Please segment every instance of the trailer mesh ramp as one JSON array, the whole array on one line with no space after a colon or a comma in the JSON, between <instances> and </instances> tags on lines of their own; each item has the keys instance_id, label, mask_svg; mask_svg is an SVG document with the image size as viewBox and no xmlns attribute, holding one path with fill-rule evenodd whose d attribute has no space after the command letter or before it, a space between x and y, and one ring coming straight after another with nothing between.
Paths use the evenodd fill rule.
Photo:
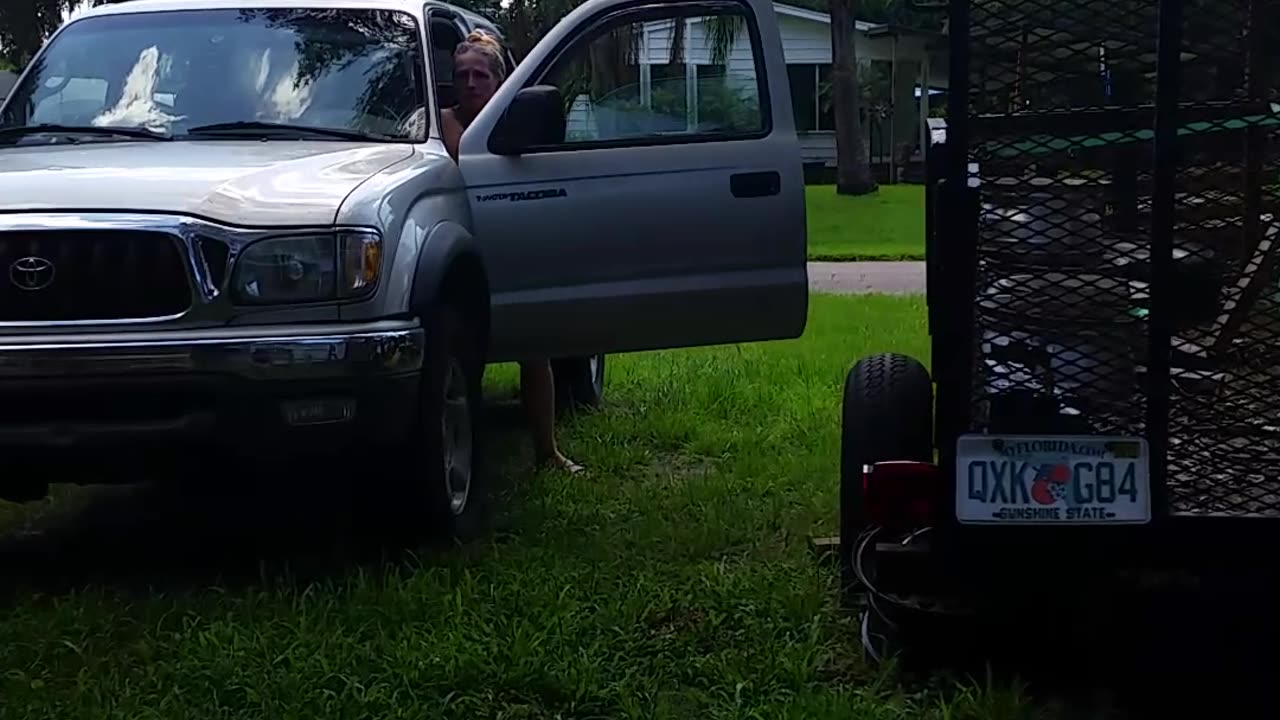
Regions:
<instances>
[{"instance_id":1,"label":"trailer mesh ramp","mask_svg":"<svg viewBox=\"0 0 1280 720\"><path fill-rule=\"evenodd\" d=\"M1156 1L1100 0L1066 3L1043 0L971 0L968 5L968 185L977 187L980 206L976 236L971 431L996 431L1031 398L1052 398L1055 421L1064 432L1143 435L1166 452L1165 502L1172 515L1280 516L1280 3L1275 0L1185 0L1179 37L1165 36L1165 43L1179 43L1178 82L1158 90L1162 7ZM1177 130L1172 146L1157 153L1157 119L1162 107ZM1169 363L1152 363L1153 352L1169 355Z\"/></svg>"}]
</instances>

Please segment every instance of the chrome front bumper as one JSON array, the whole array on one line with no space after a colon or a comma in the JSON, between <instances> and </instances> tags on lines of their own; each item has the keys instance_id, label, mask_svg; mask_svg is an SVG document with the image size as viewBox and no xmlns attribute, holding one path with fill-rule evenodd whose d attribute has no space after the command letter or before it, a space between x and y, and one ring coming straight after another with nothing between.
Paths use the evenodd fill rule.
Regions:
<instances>
[{"instance_id":1,"label":"chrome front bumper","mask_svg":"<svg viewBox=\"0 0 1280 720\"><path fill-rule=\"evenodd\" d=\"M384 321L359 325L337 325L317 327L221 328L214 330L129 333L11 338L0 337L0 381L183 375L232 377L244 380L279 381L365 378L408 374L421 370L424 353L424 333L416 322Z\"/></svg>"},{"instance_id":2,"label":"chrome front bumper","mask_svg":"<svg viewBox=\"0 0 1280 720\"><path fill-rule=\"evenodd\" d=\"M67 478L92 478L94 482L136 482L138 478L181 479L194 473L233 474L238 463L289 462L342 454L353 447L364 453L401 446L416 417L424 356L424 332L416 322L385 321L373 323L317 326L227 327L208 330L10 338L0 336L0 456L7 457L6 478L0 478L0 496L7 481L65 482Z\"/></svg>"}]
</instances>

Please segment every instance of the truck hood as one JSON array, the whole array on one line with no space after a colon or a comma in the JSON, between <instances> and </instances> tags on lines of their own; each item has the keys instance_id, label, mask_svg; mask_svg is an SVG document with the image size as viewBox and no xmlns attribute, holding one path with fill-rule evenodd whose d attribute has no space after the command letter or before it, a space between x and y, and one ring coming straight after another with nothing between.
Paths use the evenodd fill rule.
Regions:
<instances>
[{"instance_id":1,"label":"truck hood","mask_svg":"<svg viewBox=\"0 0 1280 720\"><path fill-rule=\"evenodd\" d=\"M333 223L342 201L370 176L412 155L412 145L350 142L237 140L216 141L133 142L0 148L0 212L99 211L185 213L231 224L255 226L324 225Z\"/></svg>"}]
</instances>

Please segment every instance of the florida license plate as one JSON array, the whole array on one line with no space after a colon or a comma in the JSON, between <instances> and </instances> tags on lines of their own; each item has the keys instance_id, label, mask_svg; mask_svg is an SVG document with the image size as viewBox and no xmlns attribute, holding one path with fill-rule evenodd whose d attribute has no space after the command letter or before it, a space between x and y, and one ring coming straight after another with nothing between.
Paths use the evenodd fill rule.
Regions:
<instances>
[{"instance_id":1,"label":"florida license plate","mask_svg":"<svg viewBox=\"0 0 1280 720\"><path fill-rule=\"evenodd\" d=\"M1140 524L1150 522L1149 448L1145 440L1139 438L1096 436L1008 436L966 435L957 439L956 518L962 524Z\"/></svg>"}]
</instances>

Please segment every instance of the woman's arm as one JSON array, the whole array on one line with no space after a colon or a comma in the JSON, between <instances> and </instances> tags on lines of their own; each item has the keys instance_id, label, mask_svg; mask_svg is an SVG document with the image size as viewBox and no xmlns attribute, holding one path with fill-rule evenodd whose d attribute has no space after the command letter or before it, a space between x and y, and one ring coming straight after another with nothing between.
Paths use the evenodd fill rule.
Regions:
<instances>
[{"instance_id":1,"label":"woman's arm","mask_svg":"<svg viewBox=\"0 0 1280 720\"><path fill-rule=\"evenodd\" d=\"M441 132L443 141L450 156L457 162L458 158L458 147L463 130L461 124L457 119L452 109L446 109L441 112Z\"/></svg>"}]
</instances>

